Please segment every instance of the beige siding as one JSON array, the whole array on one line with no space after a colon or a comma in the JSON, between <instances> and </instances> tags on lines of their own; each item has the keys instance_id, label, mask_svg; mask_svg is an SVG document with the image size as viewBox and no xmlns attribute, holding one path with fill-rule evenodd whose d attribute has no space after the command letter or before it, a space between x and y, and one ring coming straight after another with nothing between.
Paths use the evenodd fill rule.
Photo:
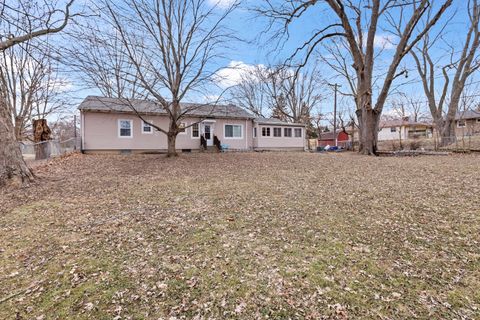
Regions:
<instances>
[{"instance_id":1,"label":"beige siding","mask_svg":"<svg viewBox=\"0 0 480 320\"><path fill-rule=\"evenodd\" d=\"M82 115L82 124L83 150L120 150L124 149L135 150L166 150L167 146L167 142L166 135L155 130L151 134L147 133L142 133L142 121L134 115L128 114L102 113L94 112L84 112ZM222 144L228 144L231 149L252 149L252 124L251 120L214 119L205 121L211 121L213 132L220 140ZM178 149L199 149L200 143L200 138L192 138L192 128L188 127L185 133L178 134L176 145ZM238 124L242 125L242 138L238 139L228 139L224 137L224 124ZM131 120L133 125L133 135L131 138L123 137L119 137L119 120ZM164 129L168 129L168 118L164 116L151 116L145 118ZM188 118L183 121L188 125L198 121L198 119L192 118Z\"/></svg>"},{"instance_id":2,"label":"beige siding","mask_svg":"<svg viewBox=\"0 0 480 320\"><path fill-rule=\"evenodd\" d=\"M267 150L272 149L295 149L302 150L306 147L305 128L303 127L284 126L278 125L268 125L256 124L257 130L257 137L254 141L254 147L258 149L263 149ZM292 128L292 137L284 137L284 128ZM302 129L302 137L294 137L294 128L298 128ZM270 128L270 137L262 136L262 128ZM281 137L274 137L273 132L274 128L281 128Z\"/></svg>"}]
</instances>

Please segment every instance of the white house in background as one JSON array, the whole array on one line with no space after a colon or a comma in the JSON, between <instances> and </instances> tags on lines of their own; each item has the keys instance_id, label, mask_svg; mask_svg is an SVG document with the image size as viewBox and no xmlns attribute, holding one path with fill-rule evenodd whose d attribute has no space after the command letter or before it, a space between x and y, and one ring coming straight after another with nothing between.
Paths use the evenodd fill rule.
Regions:
<instances>
[{"instance_id":1,"label":"white house in background","mask_svg":"<svg viewBox=\"0 0 480 320\"><path fill-rule=\"evenodd\" d=\"M272 119L256 118L243 109L234 105L209 105L185 103L181 107L187 113L182 123L185 128L177 137L176 146L179 151L187 152L201 149L201 136L205 139L208 146L214 146L214 137L218 138L223 146L230 150L306 150L305 125L288 123ZM141 120L133 111L132 106L147 121L167 130L169 119L166 112L152 101L140 100L130 101L131 105L123 99L89 96L78 107L81 115L82 152L133 152L138 153L165 152L167 148L167 138L165 134L158 131Z\"/></svg>"},{"instance_id":2,"label":"white house in background","mask_svg":"<svg viewBox=\"0 0 480 320\"><path fill-rule=\"evenodd\" d=\"M410 121L408 117L401 119L380 121L379 127L378 138L379 141L392 140L400 140L427 137L432 137L432 125L427 123Z\"/></svg>"}]
</instances>

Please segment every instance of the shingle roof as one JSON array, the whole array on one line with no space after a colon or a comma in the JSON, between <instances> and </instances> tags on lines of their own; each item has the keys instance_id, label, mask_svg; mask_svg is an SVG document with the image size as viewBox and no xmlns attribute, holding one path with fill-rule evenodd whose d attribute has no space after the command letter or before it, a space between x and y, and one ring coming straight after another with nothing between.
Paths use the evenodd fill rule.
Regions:
<instances>
[{"instance_id":1,"label":"shingle roof","mask_svg":"<svg viewBox=\"0 0 480 320\"><path fill-rule=\"evenodd\" d=\"M254 121L259 124L268 125L273 125L292 126L297 126L305 127L305 124L298 123L294 123L282 121L279 119L274 118L270 118L257 117Z\"/></svg>"},{"instance_id":2,"label":"shingle roof","mask_svg":"<svg viewBox=\"0 0 480 320\"><path fill-rule=\"evenodd\" d=\"M107 112L133 113L135 109L138 113L145 114L151 114L166 115L167 113L160 105L153 101L149 100L129 99L112 98L92 96L87 96L77 109L87 111ZM207 104L181 103L182 111L185 111L190 116L220 118L230 118L253 119L254 117L244 109L234 105L219 105Z\"/></svg>"},{"instance_id":3,"label":"shingle roof","mask_svg":"<svg viewBox=\"0 0 480 320\"><path fill-rule=\"evenodd\" d=\"M465 111L457 112L455 118L455 120L466 119L475 119L480 118L480 111L468 110Z\"/></svg>"},{"instance_id":4,"label":"shingle roof","mask_svg":"<svg viewBox=\"0 0 480 320\"><path fill-rule=\"evenodd\" d=\"M402 119L395 119L393 120L386 120L380 121L379 126L379 128L400 127L401 126L427 126L431 127L433 125L428 123L422 122L406 121Z\"/></svg>"}]
</instances>

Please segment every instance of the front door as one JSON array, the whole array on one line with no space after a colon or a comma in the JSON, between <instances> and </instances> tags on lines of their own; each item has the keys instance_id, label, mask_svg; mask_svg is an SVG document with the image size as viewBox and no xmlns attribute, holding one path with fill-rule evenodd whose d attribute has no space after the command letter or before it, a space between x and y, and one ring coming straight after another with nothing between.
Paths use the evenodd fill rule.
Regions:
<instances>
[{"instance_id":1,"label":"front door","mask_svg":"<svg viewBox=\"0 0 480 320\"><path fill-rule=\"evenodd\" d=\"M205 138L207 142L207 146L213 146L213 129L211 124L204 124L204 138Z\"/></svg>"}]
</instances>

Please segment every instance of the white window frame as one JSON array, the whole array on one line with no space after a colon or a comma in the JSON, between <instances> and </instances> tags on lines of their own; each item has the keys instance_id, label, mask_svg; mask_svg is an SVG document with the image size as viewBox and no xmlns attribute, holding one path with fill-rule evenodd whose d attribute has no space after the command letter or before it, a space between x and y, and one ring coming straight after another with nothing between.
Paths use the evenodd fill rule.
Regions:
<instances>
[{"instance_id":1,"label":"white window frame","mask_svg":"<svg viewBox=\"0 0 480 320\"><path fill-rule=\"evenodd\" d=\"M272 130L272 137L277 138L281 138L283 136L282 133L283 130L282 129L284 128L280 127L273 127ZM278 136L275 135L275 129L280 129L280 135Z\"/></svg>"},{"instance_id":2,"label":"white window frame","mask_svg":"<svg viewBox=\"0 0 480 320\"><path fill-rule=\"evenodd\" d=\"M141 130L142 134L153 134L153 130L154 128L150 125L146 123L142 120L142 125ZM144 131L144 127L147 126L149 126L151 128L150 132L146 131Z\"/></svg>"},{"instance_id":3,"label":"white window frame","mask_svg":"<svg viewBox=\"0 0 480 320\"><path fill-rule=\"evenodd\" d=\"M182 125L184 126L184 130L183 132L179 131L178 134L179 135L186 135L187 133L187 131L188 127L187 129L188 124L186 122L182 122L181 121L180 126Z\"/></svg>"},{"instance_id":4,"label":"white window frame","mask_svg":"<svg viewBox=\"0 0 480 320\"><path fill-rule=\"evenodd\" d=\"M227 140L242 140L244 136L243 134L244 132L244 128L243 124L239 124L225 123L224 126L223 138ZM241 130L241 136L239 137L226 137L226 127L227 125L234 126L240 126Z\"/></svg>"},{"instance_id":5,"label":"white window frame","mask_svg":"<svg viewBox=\"0 0 480 320\"><path fill-rule=\"evenodd\" d=\"M256 138L257 138L257 127L254 127L253 130L253 137Z\"/></svg>"},{"instance_id":6,"label":"white window frame","mask_svg":"<svg viewBox=\"0 0 480 320\"><path fill-rule=\"evenodd\" d=\"M284 128L283 136L287 138L292 138L293 136L293 131L291 127L284 127L283 130ZM290 135L286 135L285 132L286 130L290 130Z\"/></svg>"},{"instance_id":7,"label":"white window frame","mask_svg":"<svg viewBox=\"0 0 480 320\"><path fill-rule=\"evenodd\" d=\"M397 127L390 127L390 132L393 133L397 132Z\"/></svg>"},{"instance_id":8,"label":"white window frame","mask_svg":"<svg viewBox=\"0 0 480 320\"><path fill-rule=\"evenodd\" d=\"M191 134L191 138L194 139L200 139L201 133L200 126L200 122L195 122L191 124L190 128ZM194 137L193 135L194 129L193 131L193 126L196 124L198 127L198 137Z\"/></svg>"},{"instance_id":9,"label":"white window frame","mask_svg":"<svg viewBox=\"0 0 480 320\"><path fill-rule=\"evenodd\" d=\"M463 119L459 120L457 122L457 128L463 128L467 127L467 120ZM464 124L462 127L460 124L461 121L465 122L464 123Z\"/></svg>"},{"instance_id":10,"label":"white window frame","mask_svg":"<svg viewBox=\"0 0 480 320\"><path fill-rule=\"evenodd\" d=\"M124 138L129 139L133 138L133 120L129 119L118 119L117 127L118 138ZM130 136L121 136L121 122L123 121L128 121L130 124Z\"/></svg>"},{"instance_id":11,"label":"white window frame","mask_svg":"<svg viewBox=\"0 0 480 320\"><path fill-rule=\"evenodd\" d=\"M263 127L262 128L262 135L260 136L265 137L271 137L272 132L273 133L270 127L265 127L267 126ZM269 134L267 135L263 135L263 130L264 128L266 133L267 133L267 129Z\"/></svg>"},{"instance_id":12,"label":"white window frame","mask_svg":"<svg viewBox=\"0 0 480 320\"><path fill-rule=\"evenodd\" d=\"M294 128L293 131L293 137L298 138L302 138L303 136L303 132L302 128ZM299 130L300 130L300 136L296 136L296 131Z\"/></svg>"},{"instance_id":13,"label":"white window frame","mask_svg":"<svg viewBox=\"0 0 480 320\"><path fill-rule=\"evenodd\" d=\"M477 118L476 121L478 123L480 123L480 118Z\"/></svg>"}]
</instances>

